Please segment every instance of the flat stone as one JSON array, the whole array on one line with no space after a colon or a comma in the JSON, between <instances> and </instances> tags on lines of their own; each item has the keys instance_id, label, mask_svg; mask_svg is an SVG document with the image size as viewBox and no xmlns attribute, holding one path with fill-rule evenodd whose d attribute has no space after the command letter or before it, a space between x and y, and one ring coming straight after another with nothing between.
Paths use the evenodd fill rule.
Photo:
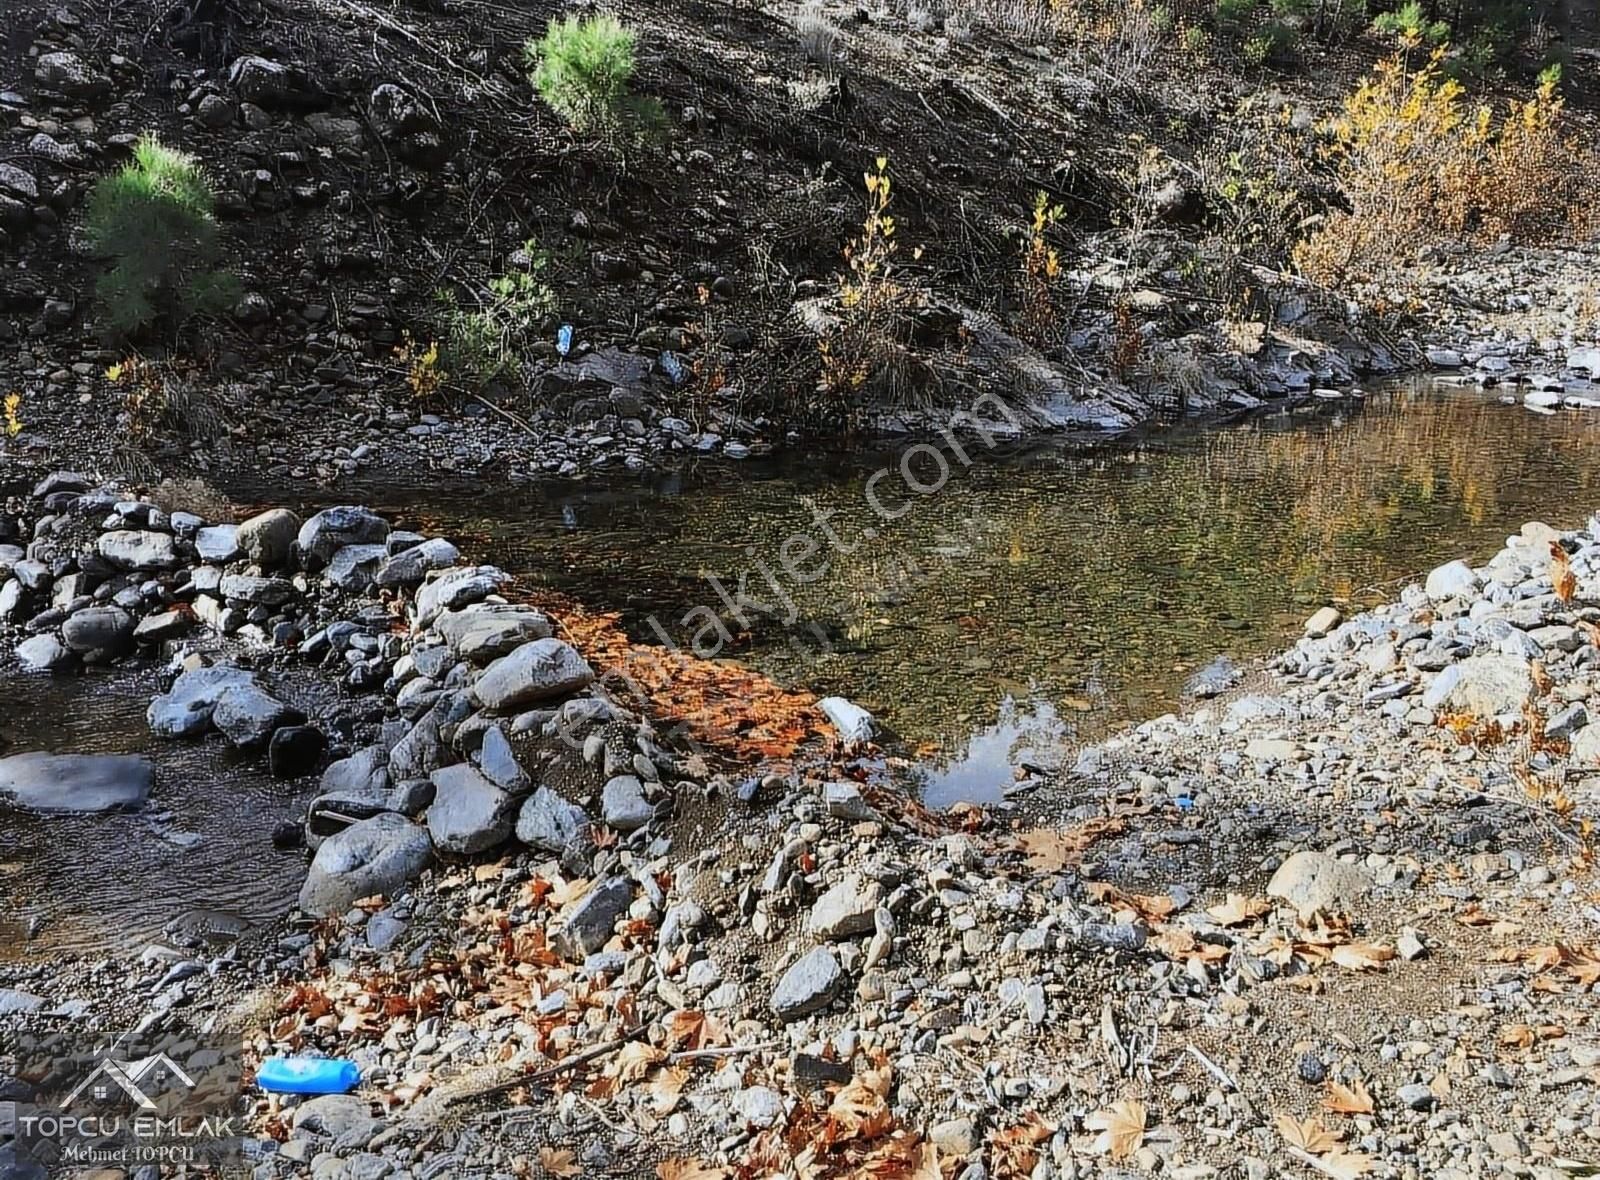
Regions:
<instances>
[{"instance_id":1,"label":"flat stone","mask_svg":"<svg viewBox=\"0 0 1600 1180\"><path fill-rule=\"evenodd\" d=\"M1288 762L1296 760L1300 753L1300 747L1293 741L1282 739L1256 738L1248 742L1244 752L1246 757L1259 761L1276 762Z\"/></svg>"},{"instance_id":2,"label":"flat stone","mask_svg":"<svg viewBox=\"0 0 1600 1180\"><path fill-rule=\"evenodd\" d=\"M386 812L354 824L324 841L317 851L299 895L300 909L316 917L345 913L357 900L374 895L392 896L423 871L432 858L432 846L426 831L396 813Z\"/></svg>"},{"instance_id":3,"label":"flat stone","mask_svg":"<svg viewBox=\"0 0 1600 1180\"><path fill-rule=\"evenodd\" d=\"M136 530L114 530L101 535L97 542L97 553L116 568L138 572L153 572L178 568L182 560L176 549L174 539L170 534Z\"/></svg>"},{"instance_id":4,"label":"flat stone","mask_svg":"<svg viewBox=\"0 0 1600 1180\"><path fill-rule=\"evenodd\" d=\"M241 552L238 540L238 527L230 524L223 524L200 528L196 531L194 542L197 553L203 560L221 564L234 560Z\"/></svg>"},{"instance_id":5,"label":"flat stone","mask_svg":"<svg viewBox=\"0 0 1600 1180\"><path fill-rule=\"evenodd\" d=\"M627 877L613 877L597 884L569 908L560 931L552 941L553 948L570 961L580 961L600 950L611 937L616 923L627 911L632 899L633 885Z\"/></svg>"},{"instance_id":6,"label":"flat stone","mask_svg":"<svg viewBox=\"0 0 1600 1180\"><path fill-rule=\"evenodd\" d=\"M796 1020L825 1007L838 995L845 982L845 976L833 951L826 947L817 947L799 959L785 971L773 992L770 1003L775 1014L785 1022Z\"/></svg>"},{"instance_id":7,"label":"flat stone","mask_svg":"<svg viewBox=\"0 0 1600 1180\"><path fill-rule=\"evenodd\" d=\"M255 605L280 606L292 600L296 595L294 584L286 579L252 575L230 574L222 577L219 584L219 591L224 598Z\"/></svg>"},{"instance_id":8,"label":"flat stone","mask_svg":"<svg viewBox=\"0 0 1600 1180\"><path fill-rule=\"evenodd\" d=\"M388 551L384 544L357 544L343 546L335 551L323 572L325 579L341 589L351 592L363 591L372 585L379 568L388 560Z\"/></svg>"},{"instance_id":9,"label":"flat stone","mask_svg":"<svg viewBox=\"0 0 1600 1180\"><path fill-rule=\"evenodd\" d=\"M451 652L457 657L479 665L485 665L513 651L524 644L548 638L554 633L546 615L530 608L505 605L479 604L463 610L442 612L434 621L433 627L445 640Z\"/></svg>"},{"instance_id":10,"label":"flat stone","mask_svg":"<svg viewBox=\"0 0 1600 1180\"><path fill-rule=\"evenodd\" d=\"M1315 851L1299 851L1289 857L1268 882L1267 896L1287 901L1304 919L1318 911L1328 914L1347 912L1372 889L1373 881L1366 869Z\"/></svg>"},{"instance_id":11,"label":"flat stone","mask_svg":"<svg viewBox=\"0 0 1600 1180\"><path fill-rule=\"evenodd\" d=\"M547 787L540 787L523 804L517 822L515 832L518 839L532 848L558 854L566 849L590 822L583 809L565 799Z\"/></svg>"},{"instance_id":12,"label":"flat stone","mask_svg":"<svg viewBox=\"0 0 1600 1180\"><path fill-rule=\"evenodd\" d=\"M150 615L140 620L133 630L133 637L136 643L159 643L181 637L192 628L194 620L191 614L183 610L174 609Z\"/></svg>"},{"instance_id":13,"label":"flat stone","mask_svg":"<svg viewBox=\"0 0 1600 1180\"><path fill-rule=\"evenodd\" d=\"M856 784L842 781L824 783L823 800L829 815L835 818L853 821L871 820L874 813Z\"/></svg>"},{"instance_id":14,"label":"flat stone","mask_svg":"<svg viewBox=\"0 0 1600 1180\"><path fill-rule=\"evenodd\" d=\"M147 799L154 783L154 767L148 759L131 755L99 755L28 753L0 758L0 798L27 810L46 813L93 813L139 806Z\"/></svg>"},{"instance_id":15,"label":"flat stone","mask_svg":"<svg viewBox=\"0 0 1600 1180\"><path fill-rule=\"evenodd\" d=\"M435 787L435 797L426 817L429 832L436 847L442 851L457 855L470 855L488 850L504 842L511 835L515 816L515 803L511 796L492 783L470 765L459 764L435 770L430 777Z\"/></svg>"},{"instance_id":16,"label":"flat stone","mask_svg":"<svg viewBox=\"0 0 1600 1180\"><path fill-rule=\"evenodd\" d=\"M414 604L416 626L427 627L444 611L455 610L483 600L512 579L493 565L451 569L424 583L417 593Z\"/></svg>"},{"instance_id":17,"label":"flat stone","mask_svg":"<svg viewBox=\"0 0 1600 1180\"><path fill-rule=\"evenodd\" d=\"M1313 614L1306 622L1304 626L1304 631L1307 636L1317 638L1325 636L1335 629L1342 621L1343 615L1337 608L1330 606L1325 606Z\"/></svg>"},{"instance_id":18,"label":"flat stone","mask_svg":"<svg viewBox=\"0 0 1600 1180\"><path fill-rule=\"evenodd\" d=\"M46 1005L46 1000L39 996L9 987L0 987L0 1017L21 1014L31 1014L39 1011Z\"/></svg>"},{"instance_id":19,"label":"flat stone","mask_svg":"<svg viewBox=\"0 0 1600 1180\"><path fill-rule=\"evenodd\" d=\"M545 638L525 644L490 665L472 688L472 696L482 707L498 713L513 711L526 705L571 694L589 685L594 680L594 673L588 664L571 645L555 638Z\"/></svg>"}]
</instances>

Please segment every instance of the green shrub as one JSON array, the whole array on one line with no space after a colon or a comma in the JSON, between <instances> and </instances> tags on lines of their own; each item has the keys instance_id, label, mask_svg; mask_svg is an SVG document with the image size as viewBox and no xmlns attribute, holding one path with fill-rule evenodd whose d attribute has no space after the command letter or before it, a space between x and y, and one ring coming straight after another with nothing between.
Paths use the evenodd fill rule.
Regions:
<instances>
[{"instance_id":1,"label":"green shrub","mask_svg":"<svg viewBox=\"0 0 1600 1180\"><path fill-rule=\"evenodd\" d=\"M543 39L526 43L525 56L531 69L530 81L543 100L579 131L611 135L655 121L661 116L658 103L632 95L631 84L636 68L636 34L611 14L602 13L586 18L573 16L551 23Z\"/></svg>"},{"instance_id":2,"label":"green shrub","mask_svg":"<svg viewBox=\"0 0 1600 1180\"><path fill-rule=\"evenodd\" d=\"M98 179L89 197L86 228L90 248L116 262L97 284L110 326L121 334L133 333L163 318L178 324L195 313L224 311L238 296L235 278L219 267L221 249L213 213L214 197L195 157L162 145L152 134L137 142L133 159L116 173Z\"/></svg>"},{"instance_id":3,"label":"green shrub","mask_svg":"<svg viewBox=\"0 0 1600 1180\"><path fill-rule=\"evenodd\" d=\"M523 249L528 258L525 269L511 270L489 281L487 289L468 306L453 289L438 292L438 328L442 341L437 360L450 375L482 388L499 377L514 377L520 370L527 351L557 307L556 295L542 277L549 258L530 241Z\"/></svg>"},{"instance_id":4,"label":"green shrub","mask_svg":"<svg viewBox=\"0 0 1600 1180\"><path fill-rule=\"evenodd\" d=\"M1397 37L1402 40L1423 42L1433 45L1442 44L1449 39L1451 31L1449 24L1443 21L1430 21L1419 0L1408 0L1393 11L1379 15L1373 22L1373 31Z\"/></svg>"},{"instance_id":5,"label":"green shrub","mask_svg":"<svg viewBox=\"0 0 1600 1180\"><path fill-rule=\"evenodd\" d=\"M1218 25L1224 28L1233 29L1247 22L1259 6L1259 0L1216 0L1215 14Z\"/></svg>"}]
</instances>

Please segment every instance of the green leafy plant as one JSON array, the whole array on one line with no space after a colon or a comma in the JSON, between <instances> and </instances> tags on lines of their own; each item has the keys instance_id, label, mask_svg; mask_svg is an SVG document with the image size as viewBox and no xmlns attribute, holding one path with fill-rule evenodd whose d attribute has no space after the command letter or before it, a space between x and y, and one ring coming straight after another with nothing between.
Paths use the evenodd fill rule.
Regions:
<instances>
[{"instance_id":1,"label":"green leafy plant","mask_svg":"<svg viewBox=\"0 0 1600 1180\"><path fill-rule=\"evenodd\" d=\"M636 68L637 35L613 15L602 13L585 18L573 16L551 23L542 39L528 41L523 52L530 69L530 82L543 100L578 130L610 136L646 129L661 119L660 104L630 92Z\"/></svg>"},{"instance_id":2,"label":"green leafy plant","mask_svg":"<svg viewBox=\"0 0 1600 1180\"><path fill-rule=\"evenodd\" d=\"M498 378L517 373L527 350L557 308L556 295L542 277L549 257L530 240L522 249L528 260L523 268L508 271L492 279L469 306L454 289L438 292L440 344L428 367L435 368L441 363L446 371L483 386Z\"/></svg>"},{"instance_id":3,"label":"green leafy plant","mask_svg":"<svg viewBox=\"0 0 1600 1180\"><path fill-rule=\"evenodd\" d=\"M1396 37L1402 44L1413 46L1422 44L1439 45L1447 41L1451 33L1450 24L1441 20L1430 20L1419 0L1408 0L1391 12L1380 14L1372 24L1375 32Z\"/></svg>"},{"instance_id":4,"label":"green leafy plant","mask_svg":"<svg viewBox=\"0 0 1600 1180\"><path fill-rule=\"evenodd\" d=\"M115 173L99 178L89 197L86 226L88 241L94 251L116 261L97 285L111 328L129 335L163 318L179 323L195 313L222 311L238 297L237 281L220 267L221 247L213 212L214 196L195 157L163 145L151 134L138 140L132 160Z\"/></svg>"}]
</instances>

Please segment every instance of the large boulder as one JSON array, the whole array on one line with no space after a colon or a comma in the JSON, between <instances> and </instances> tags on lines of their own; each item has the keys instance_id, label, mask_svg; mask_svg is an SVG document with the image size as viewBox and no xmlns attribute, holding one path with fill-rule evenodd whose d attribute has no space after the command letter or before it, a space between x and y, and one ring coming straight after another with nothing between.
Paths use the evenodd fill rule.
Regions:
<instances>
[{"instance_id":1,"label":"large boulder","mask_svg":"<svg viewBox=\"0 0 1600 1180\"><path fill-rule=\"evenodd\" d=\"M114 530L102 534L97 540L97 550L100 556L116 568L137 572L155 572L177 568L182 560L176 548L174 539L170 534L136 530Z\"/></svg>"},{"instance_id":2,"label":"large boulder","mask_svg":"<svg viewBox=\"0 0 1600 1180\"><path fill-rule=\"evenodd\" d=\"M390 522L365 507L345 505L328 508L314 515L301 526L296 543L303 563L310 569L322 569L339 549L348 545L377 545L385 542L391 530Z\"/></svg>"},{"instance_id":3,"label":"large boulder","mask_svg":"<svg viewBox=\"0 0 1600 1180\"><path fill-rule=\"evenodd\" d=\"M457 657L481 666L510 653L523 644L550 637L553 632L549 619L539 611L527 607L499 604L479 604L460 610L442 612L434 621L433 626Z\"/></svg>"},{"instance_id":4,"label":"large boulder","mask_svg":"<svg viewBox=\"0 0 1600 1180\"><path fill-rule=\"evenodd\" d=\"M39 55L35 62L34 77L41 87L70 98L79 99L94 97L110 89L110 79L90 67L75 53L68 51L57 51Z\"/></svg>"},{"instance_id":5,"label":"large boulder","mask_svg":"<svg viewBox=\"0 0 1600 1180\"><path fill-rule=\"evenodd\" d=\"M388 557L387 548L380 544L360 544L344 546L335 551L324 572L325 579L339 588L349 592L362 592L372 585L376 574Z\"/></svg>"},{"instance_id":6,"label":"large boulder","mask_svg":"<svg viewBox=\"0 0 1600 1180\"><path fill-rule=\"evenodd\" d=\"M450 763L453 759L452 753L442 739L438 713L431 711L417 721L412 728L391 750L388 762L388 776L395 783L428 778L433 771Z\"/></svg>"},{"instance_id":7,"label":"large boulder","mask_svg":"<svg viewBox=\"0 0 1600 1180\"><path fill-rule=\"evenodd\" d=\"M1469 714L1485 718L1520 713L1524 705L1531 699L1534 687L1531 663L1524 657L1500 654L1484 654L1471 657L1442 669L1423 695L1423 706L1436 711Z\"/></svg>"},{"instance_id":8,"label":"large boulder","mask_svg":"<svg viewBox=\"0 0 1600 1180\"><path fill-rule=\"evenodd\" d=\"M95 606L83 609L69 616L62 624L62 635L65 645L73 651L82 654L94 652L118 652L130 645L136 623L127 612L116 606Z\"/></svg>"},{"instance_id":9,"label":"large boulder","mask_svg":"<svg viewBox=\"0 0 1600 1180\"><path fill-rule=\"evenodd\" d=\"M185 671L178 677L169 691L154 698L147 709L147 720L153 732L162 737L176 738L198 736L211 728L214 709L224 693L234 688L254 687L254 675L242 669L224 665L218 665Z\"/></svg>"},{"instance_id":10,"label":"large boulder","mask_svg":"<svg viewBox=\"0 0 1600 1180\"><path fill-rule=\"evenodd\" d=\"M317 850L299 895L299 907L308 914L319 917L346 912L359 899L375 895L392 896L424 870L432 858L432 847L426 831L396 813L385 812L356 823L326 839Z\"/></svg>"},{"instance_id":11,"label":"large boulder","mask_svg":"<svg viewBox=\"0 0 1600 1180\"><path fill-rule=\"evenodd\" d=\"M298 516L288 509L275 508L256 515L237 526L235 540L248 560L265 569L277 568L289 563L302 523Z\"/></svg>"},{"instance_id":12,"label":"large boulder","mask_svg":"<svg viewBox=\"0 0 1600 1180\"><path fill-rule=\"evenodd\" d=\"M537 702L565 696L588 686L594 680L594 673L582 656L570 645L559 639L545 638L525 644L490 665L471 689L472 696L482 707L495 712L503 713Z\"/></svg>"},{"instance_id":13,"label":"large boulder","mask_svg":"<svg viewBox=\"0 0 1600 1180\"><path fill-rule=\"evenodd\" d=\"M435 798L427 812L427 825L435 846L442 851L458 855L471 855L495 847L510 837L515 817L515 803L511 795L492 783L470 765L459 764L434 771L430 778L435 788Z\"/></svg>"},{"instance_id":14,"label":"large boulder","mask_svg":"<svg viewBox=\"0 0 1600 1180\"><path fill-rule=\"evenodd\" d=\"M15 653L23 670L29 672L50 672L67 664L72 658L71 653L58 637L48 632L27 639L18 645Z\"/></svg>"},{"instance_id":15,"label":"large boulder","mask_svg":"<svg viewBox=\"0 0 1600 1180\"><path fill-rule=\"evenodd\" d=\"M104 756L72 754L27 753L0 759L0 798L31 811L58 813L92 813L138 806L146 800L154 783L154 766L145 758L129 755Z\"/></svg>"}]
</instances>

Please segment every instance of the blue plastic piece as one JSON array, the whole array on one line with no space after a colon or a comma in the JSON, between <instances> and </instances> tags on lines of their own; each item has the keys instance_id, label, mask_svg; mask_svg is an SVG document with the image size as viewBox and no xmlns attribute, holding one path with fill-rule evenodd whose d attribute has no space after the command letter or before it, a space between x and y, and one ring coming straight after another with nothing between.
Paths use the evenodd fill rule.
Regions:
<instances>
[{"instance_id":1,"label":"blue plastic piece","mask_svg":"<svg viewBox=\"0 0 1600 1180\"><path fill-rule=\"evenodd\" d=\"M1194 805L1194 800L1186 796L1180 796L1175 799L1175 803L1178 808L1183 811L1189 811L1193 809Z\"/></svg>"},{"instance_id":2,"label":"blue plastic piece","mask_svg":"<svg viewBox=\"0 0 1600 1180\"><path fill-rule=\"evenodd\" d=\"M562 324L558 331L556 345L559 354L564 357L568 355L572 347L574 330L571 324Z\"/></svg>"},{"instance_id":3,"label":"blue plastic piece","mask_svg":"<svg viewBox=\"0 0 1600 1180\"><path fill-rule=\"evenodd\" d=\"M256 1074L256 1080L261 1089L275 1092L299 1094L344 1094L355 1088L361 1080L360 1068L354 1061L341 1058L273 1057L263 1061Z\"/></svg>"}]
</instances>

